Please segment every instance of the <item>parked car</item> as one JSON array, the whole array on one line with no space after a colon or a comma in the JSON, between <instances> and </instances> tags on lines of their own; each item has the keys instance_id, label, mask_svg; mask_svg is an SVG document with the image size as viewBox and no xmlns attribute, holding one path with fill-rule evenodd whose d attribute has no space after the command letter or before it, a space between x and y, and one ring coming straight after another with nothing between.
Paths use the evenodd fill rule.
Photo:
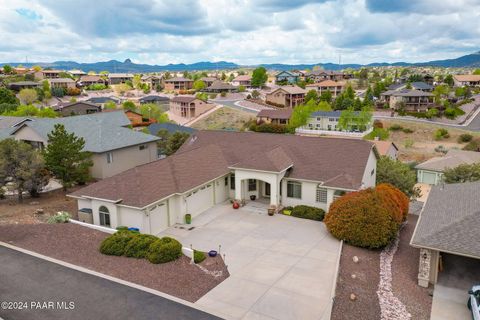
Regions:
<instances>
[{"instance_id":1,"label":"parked car","mask_svg":"<svg viewBox=\"0 0 480 320\"><path fill-rule=\"evenodd\" d=\"M480 285L474 285L470 291L469 289L469 298L467 304L468 308L471 310L472 314L472 319L475 320L480 320Z\"/></svg>"}]
</instances>

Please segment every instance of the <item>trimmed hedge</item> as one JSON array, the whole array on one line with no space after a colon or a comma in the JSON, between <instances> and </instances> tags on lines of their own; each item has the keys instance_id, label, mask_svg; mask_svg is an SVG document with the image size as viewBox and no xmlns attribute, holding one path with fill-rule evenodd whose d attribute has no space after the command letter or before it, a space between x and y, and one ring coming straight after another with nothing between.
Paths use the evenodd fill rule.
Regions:
<instances>
[{"instance_id":1,"label":"trimmed hedge","mask_svg":"<svg viewBox=\"0 0 480 320\"><path fill-rule=\"evenodd\" d=\"M206 259L206 257L205 253L200 251L194 250L194 262L196 263L200 263Z\"/></svg>"},{"instance_id":2,"label":"trimmed hedge","mask_svg":"<svg viewBox=\"0 0 480 320\"><path fill-rule=\"evenodd\" d=\"M100 248L100 252L107 255L121 256L125 254L125 250L128 244L134 237L138 236L138 234L129 231L121 230L106 238L102 242Z\"/></svg>"},{"instance_id":3,"label":"trimmed hedge","mask_svg":"<svg viewBox=\"0 0 480 320\"><path fill-rule=\"evenodd\" d=\"M396 191L392 191L393 187L387 185L379 186L379 190L372 188L349 193L336 200L331 204L330 209L324 220L328 230L335 237L355 246L370 248L380 248L389 244L396 236L404 213L409 211L403 209L405 205L404 200ZM386 201L391 195L393 199Z\"/></svg>"},{"instance_id":4,"label":"trimmed hedge","mask_svg":"<svg viewBox=\"0 0 480 320\"><path fill-rule=\"evenodd\" d=\"M383 199L386 205L388 205L393 219L399 224L403 223L407 218L409 210L409 200L407 196L402 192L396 188L392 185L387 183L383 183L378 185L377 185L375 189Z\"/></svg>"},{"instance_id":5,"label":"trimmed hedge","mask_svg":"<svg viewBox=\"0 0 480 320\"><path fill-rule=\"evenodd\" d=\"M146 258L152 263L156 264L169 262L177 259L181 256L182 252L182 247L181 243L174 239L169 237L164 237L155 241L151 244L147 253Z\"/></svg>"},{"instance_id":6,"label":"trimmed hedge","mask_svg":"<svg viewBox=\"0 0 480 320\"><path fill-rule=\"evenodd\" d=\"M299 205L294 207L291 209L291 216L299 218L321 221L323 220L325 215L325 211L319 208L303 205Z\"/></svg>"},{"instance_id":7,"label":"trimmed hedge","mask_svg":"<svg viewBox=\"0 0 480 320\"><path fill-rule=\"evenodd\" d=\"M129 241L125 249L124 255L128 257L145 258L151 244L160 238L151 235L143 234L137 234L133 239Z\"/></svg>"}]
</instances>

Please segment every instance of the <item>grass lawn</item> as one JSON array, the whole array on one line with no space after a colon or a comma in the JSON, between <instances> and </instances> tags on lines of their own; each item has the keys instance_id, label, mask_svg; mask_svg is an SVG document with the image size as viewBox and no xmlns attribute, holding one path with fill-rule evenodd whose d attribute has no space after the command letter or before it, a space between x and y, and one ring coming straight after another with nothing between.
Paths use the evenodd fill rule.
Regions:
<instances>
[{"instance_id":1,"label":"grass lawn","mask_svg":"<svg viewBox=\"0 0 480 320\"><path fill-rule=\"evenodd\" d=\"M193 128L203 130L225 130L229 129L234 130L240 130L246 122L255 117L250 113L227 107L222 107L206 117L196 122L192 125Z\"/></svg>"},{"instance_id":2,"label":"grass lawn","mask_svg":"<svg viewBox=\"0 0 480 320\"><path fill-rule=\"evenodd\" d=\"M474 136L474 139L480 139L480 133L454 128L447 128L450 138L440 140L435 140L434 135L436 130L440 128L446 128L432 124L398 120L386 120L382 119L385 128L387 129L394 124L400 125L405 129L409 129L413 131L412 133L406 133L402 130L394 131L389 131L390 136L387 140L394 142L399 149L399 159L403 161L414 161L421 162L436 156L443 155L435 151L435 148L441 145L447 149L457 148L458 149L462 149L467 143L458 143L457 140L460 134L468 133Z\"/></svg>"}]
</instances>

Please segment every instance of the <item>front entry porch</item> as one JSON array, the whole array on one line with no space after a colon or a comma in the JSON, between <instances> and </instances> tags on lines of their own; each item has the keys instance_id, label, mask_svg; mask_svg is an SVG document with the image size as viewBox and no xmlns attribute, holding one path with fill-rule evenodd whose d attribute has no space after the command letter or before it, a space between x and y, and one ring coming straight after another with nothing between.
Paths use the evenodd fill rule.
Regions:
<instances>
[{"instance_id":1,"label":"front entry porch","mask_svg":"<svg viewBox=\"0 0 480 320\"><path fill-rule=\"evenodd\" d=\"M258 174L254 175L251 174L247 175L235 171L235 199L237 200L249 202L250 201L257 201L263 203L267 203L272 206L278 207L281 203L280 188L280 183L281 179L276 173L268 173L270 174L263 173L259 176Z\"/></svg>"}]
</instances>

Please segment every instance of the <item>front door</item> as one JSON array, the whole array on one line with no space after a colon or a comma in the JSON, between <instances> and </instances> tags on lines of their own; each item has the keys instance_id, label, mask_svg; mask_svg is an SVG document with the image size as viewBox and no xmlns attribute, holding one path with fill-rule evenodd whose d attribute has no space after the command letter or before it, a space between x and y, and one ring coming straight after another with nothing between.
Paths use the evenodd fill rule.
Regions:
<instances>
[{"instance_id":1,"label":"front door","mask_svg":"<svg viewBox=\"0 0 480 320\"><path fill-rule=\"evenodd\" d=\"M266 197L270 197L270 191L271 193L270 188L270 184L265 182L265 195Z\"/></svg>"}]
</instances>

